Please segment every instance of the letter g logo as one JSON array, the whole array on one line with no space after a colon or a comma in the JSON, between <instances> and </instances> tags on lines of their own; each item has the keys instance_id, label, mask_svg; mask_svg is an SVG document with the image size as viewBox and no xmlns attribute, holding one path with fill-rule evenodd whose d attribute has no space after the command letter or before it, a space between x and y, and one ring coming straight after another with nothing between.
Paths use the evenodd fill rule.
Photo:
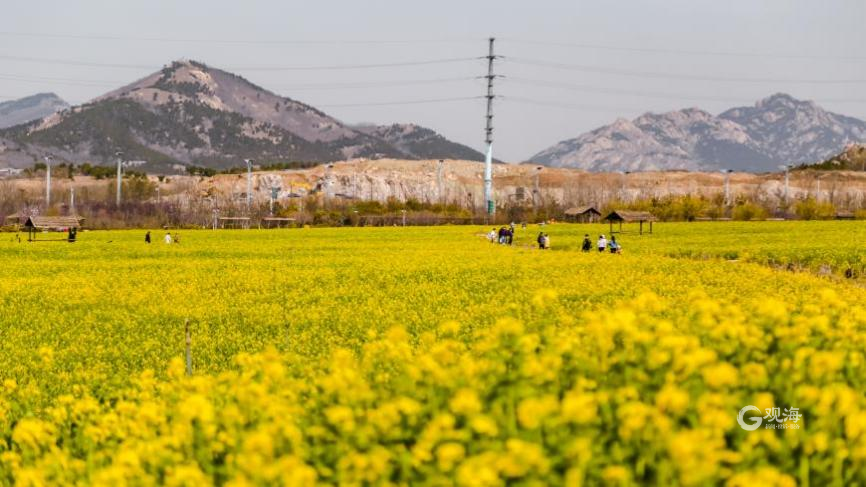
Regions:
<instances>
[{"instance_id":1,"label":"letter g logo","mask_svg":"<svg viewBox=\"0 0 866 487\"><path fill-rule=\"evenodd\" d=\"M749 431L753 431L757 429L761 426L763 419L761 416L749 418L749 422L747 422L744 416L747 411L755 411L760 413L760 409L753 405L749 405L744 407L740 410L738 415L737 420L740 426L745 430Z\"/></svg>"}]
</instances>

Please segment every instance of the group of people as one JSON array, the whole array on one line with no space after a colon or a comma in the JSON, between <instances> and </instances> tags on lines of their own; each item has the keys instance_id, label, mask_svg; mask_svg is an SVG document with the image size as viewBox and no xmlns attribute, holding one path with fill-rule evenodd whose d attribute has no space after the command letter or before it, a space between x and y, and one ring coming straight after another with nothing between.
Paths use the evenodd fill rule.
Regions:
<instances>
[{"instance_id":1,"label":"group of people","mask_svg":"<svg viewBox=\"0 0 866 487\"><path fill-rule=\"evenodd\" d=\"M599 236L596 247L599 252L603 252L608 249L610 253L617 254L622 254L622 247L616 240L616 236L611 236L610 240L607 239L604 234ZM585 234L581 248L583 252L590 252L592 248L592 243L588 234Z\"/></svg>"},{"instance_id":2,"label":"group of people","mask_svg":"<svg viewBox=\"0 0 866 487\"><path fill-rule=\"evenodd\" d=\"M170 233L171 232L167 232L163 238L164 243L169 244L173 243L178 244L180 243L179 234L175 233L173 237ZM151 241L151 232L147 230L145 237L145 243L150 245Z\"/></svg>"},{"instance_id":3,"label":"group of people","mask_svg":"<svg viewBox=\"0 0 866 487\"><path fill-rule=\"evenodd\" d=\"M499 229L493 228L487 235L490 242L502 244L512 245L515 233L515 227L513 222L508 227L504 226Z\"/></svg>"},{"instance_id":4,"label":"group of people","mask_svg":"<svg viewBox=\"0 0 866 487\"><path fill-rule=\"evenodd\" d=\"M515 224L512 223L507 226L503 226L498 229L494 228L489 231L486 238L492 243L497 243L505 245L513 245L515 234ZM540 231L536 240L539 249L550 249L550 238L548 234ZM523 228L526 228L526 224L522 223Z\"/></svg>"}]
</instances>

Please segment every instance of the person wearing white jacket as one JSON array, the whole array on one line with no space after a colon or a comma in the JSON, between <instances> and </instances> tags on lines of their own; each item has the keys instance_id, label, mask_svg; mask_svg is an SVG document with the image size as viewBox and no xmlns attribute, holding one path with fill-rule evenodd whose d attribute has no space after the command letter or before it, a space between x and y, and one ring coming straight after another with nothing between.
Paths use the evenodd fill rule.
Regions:
<instances>
[{"instance_id":1,"label":"person wearing white jacket","mask_svg":"<svg viewBox=\"0 0 866 487\"><path fill-rule=\"evenodd\" d=\"M599 237L597 244L597 247L599 252L604 252L607 246L607 240L603 234Z\"/></svg>"}]
</instances>

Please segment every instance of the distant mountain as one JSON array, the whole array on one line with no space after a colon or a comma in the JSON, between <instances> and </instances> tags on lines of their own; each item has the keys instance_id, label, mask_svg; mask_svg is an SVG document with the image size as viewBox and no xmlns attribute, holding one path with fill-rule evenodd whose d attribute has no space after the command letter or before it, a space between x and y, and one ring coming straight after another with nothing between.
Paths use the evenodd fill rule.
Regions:
<instances>
[{"instance_id":1,"label":"distant mountain","mask_svg":"<svg viewBox=\"0 0 866 487\"><path fill-rule=\"evenodd\" d=\"M418 126L401 135L397 131L357 130L304 103L274 94L236 75L193 61L178 61L147 77L104 95L86 104L54 114L36 122L0 131L0 138L16 143L30 154L54 153L60 159L81 162L111 163L117 150L123 151L125 159L147 161L144 169L154 172L172 172L193 165L219 169L242 164L242 159L251 158L263 163L300 162L325 162L357 157L378 158L463 158L467 153L465 147L447 140L430 130Z\"/></svg>"},{"instance_id":2,"label":"distant mountain","mask_svg":"<svg viewBox=\"0 0 866 487\"><path fill-rule=\"evenodd\" d=\"M37 120L69 107L68 104L54 93L41 93L15 100L0 103L0 129Z\"/></svg>"},{"instance_id":3,"label":"distant mountain","mask_svg":"<svg viewBox=\"0 0 866 487\"><path fill-rule=\"evenodd\" d=\"M739 107L728 110L717 116L695 108L686 109L662 114L645 114L632 121L621 119L611 124L557 144L533 156L531 161L555 167L569 167L592 171L629 171L683 169L692 170L713 170L723 168L754 172L775 171L780 164L792 164L817 161L837 152L848 143L866 141L866 122L825 111L812 102L798 100L786 94L776 94L758 102L752 107Z\"/></svg>"},{"instance_id":4,"label":"distant mountain","mask_svg":"<svg viewBox=\"0 0 866 487\"><path fill-rule=\"evenodd\" d=\"M393 124L391 125L361 125L354 127L359 131L383 140L389 143L408 156L414 159L424 159L443 158L442 154L451 154L446 158L481 161L485 155L469 147L449 140L436 132L430 129L413 124Z\"/></svg>"}]
</instances>

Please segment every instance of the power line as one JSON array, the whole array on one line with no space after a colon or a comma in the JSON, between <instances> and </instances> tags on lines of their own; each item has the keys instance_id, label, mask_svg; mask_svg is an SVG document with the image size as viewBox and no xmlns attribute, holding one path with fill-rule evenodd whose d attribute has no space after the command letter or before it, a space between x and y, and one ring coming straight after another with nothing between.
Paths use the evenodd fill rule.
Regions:
<instances>
[{"instance_id":1,"label":"power line","mask_svg":"<svg viewBox=\"0 0 866 487\"><path fill-rule=\"evenodd\" d=\"M647 97L664 99L677 100L712 101L716 102L737 103L753 103L753 99L726 97L682 95L670 93L629 90L601 87L527 78L507 76L505 81L528 85L536 85L540 86L558 88L571 91ZM824 103L866 103L866 99L855 99L823 98L815 100Z\"/></svg>"},{"instance_id":2,"label":"power line","mask_svg":"<svg viewBox=\"0 0 866 487\"><path fill-rule=\"evenodd\" d=\"M512 63L557 69L580 71L631 77L669 79L700 81L754 83L788 83L811 84L853 84L866 83L866 79L851 79L843 80L821 79L791 79L769 78L750 78L720 77L699 75L677 74L629 70L624 69L572 64L538 60L516 57L505 58Z\"/></svg>"},{"instance_id":3,"label":"power line","mask_svg":"<svg viewBox=\"0 0 866 487\"><path fill-rule=\"evenodd\" d=\"M584 111L593 111L621 113L625 110L636 111L642 110L633 110L620 107L605 106L601 105L579 104L568 103L559 101L539 100L531 98L518 96L504 95L506 96L499 96L504 102L514 102L524 104L557 108L566 109L572 109Z\"/></svg>"},{"instance_id":4,"label":"power line","mask_svg":"<svg viewBox=\"0 0 866 487\"><path fill-rule=\"evenodd\" d=\"M595 44L574 43L553 41L519 39L515 38L504 38L503 41L523 44L547 46L554 46L581 49L588 49L640 53L653 53L698 56L715 56L761 58L796 59L821 60L865 60L865 56L814 55L802 54L767 53L747 52L673 49L626 46L618 46Z\"/></svg>"},{"instance_id":5,"label":"power line","mask_svg":"<svg viewBox=\"0 0 866 487\"><path fill-rule=\"evenodd\" d=\"M22 62L67 65L75 66L98 67L118 68L139 69L160 69L152 65L123 64L82 61L72 61L61 59L31 58L33 57L16 56L0 55L0 59Z\"/></svg>"},{"instance_id":6,"label":"power line","mask_svg":"<svg viewBox=\"0 0 866 487\"><path fill-rule=\"evenodd\" d=\"M359 103L337 104L330 104L316 105L316 107L330 108L347 107L385 106L398 105L408 105L459 101L476 100L486 98L482 96L472 96L470 97L463 97L441 98L432 99L412 100L405 101L385 102Z\"/></svg>"},{"instance_id":7,"label":"power line","mask_svg":"<svg viewBox=\"0 0 866 487\"><path fill-rule=\"evenodd\" d=\"M580 85L560 82L518 77L508 76L505 81L526 85L559 88L571 91L623 95L643 96L646 97L679 100L719 101L723 102L740 103L748 100L734 98L720 97L711 97L680 95L669 93L627 90L586 85Z\"/></svg>"},{"instance_id":8,"label":"power line","mask_svg":"<svg viewBox=\"0 0 866 487\"><path fill-rule=\"evenodd\" d=\"M476 61L484 57L465 57L461 58L447 58L418 61L395 62L389 63L357 64L312 66L247 66L219 68L234 71L304 71L337 70L369 69L444 64ZM78 66L135 69L144 69L153 70L160 69L164 66L131 64L109 63L82 61L73 61L62 59L36 58L32 57L0 55L0 59L23 62Z\"/></svg>"},{"instance_id":9,"label":"power line","mask_svg":"<svg viewBox=\"0 0 866 487\"><path fill-rule=\"evenodd\" d=\"M397 62L389 63L365 64L310 66L300 66L278 67L274 66L256 67L231 67L226 69L242 71L302 71L335 70L368 69L413 66L456 63L472 61L476 61L484 58L474 57L465 57L461 58L452 58L436 59L420 61Z\"/></svg>"},{"instance_id":10,"label":"power line","mask_svg":"<svg viewBox=\"0 0 866 487\"><path fill-rule=\"evenodd\" d=\"M128 82L122 82L114 83L96 80L83 80L64 78L35 77L14 75L0 74L0 79L10 81L21 81L52 84L59 84L77 86L108 87L114 87L121 86L124 84L128 84Z\"/></svg>"},{"instance_id":11,"label":"power line","mask_svg":"<svg viewBox=\"0 0 866 487\"><path fill-rule=\"evenodd\" d=\"M89 35L45 33L0 31L0 35L6 36L38 38L112 41L134 41L172 43L196 43L219 44L258 45L304 46L315 45L382 45L433 44L474 43L482 40L478 38L446 39L296 39L292 40L266 39L229 39L179 38L143 36Z\"/></svg>"},{"instance_id":12,"label":"power line","mask_svg":"<svg viewBox=\"0 0 866 487\"><path fill-rule=\"evenodd\" d=\"M403 86L426 85L464 81L476 81L480 78L474 76L467 76L463 77L422 79L369 82L316 83L312 83L285 85L271 85L269 89L300 90L330 90ZM107 81L103 80L29 76L0 73L0 80L19 81L101 87L118 87L126 85L130 81Z\"/></svg>"},{"instance_id":13,"label":"power line","mask_svg":"<svg viewBox=\"0 0 866 487\"><path fill-rule=\"evenodd\" d=\"M465 77L441 78L428 79L402 80L375 82L356 82L334 83L312 83L293 85L276 85L272 87L278 89L303 90L321 90L378 87L408 86L417 85L424 85L465 81L476 81L480 78L472 76Z\"/></svg>"}]
</instances>

